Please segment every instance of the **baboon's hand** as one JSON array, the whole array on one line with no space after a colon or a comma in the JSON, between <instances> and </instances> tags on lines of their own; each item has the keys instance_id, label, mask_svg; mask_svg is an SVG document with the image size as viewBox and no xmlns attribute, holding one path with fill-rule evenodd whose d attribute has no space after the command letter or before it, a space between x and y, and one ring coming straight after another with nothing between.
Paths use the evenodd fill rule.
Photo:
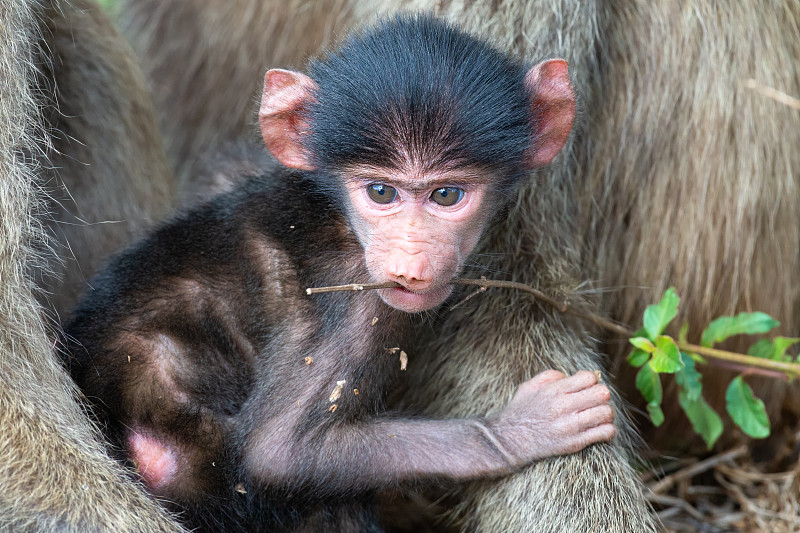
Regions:
<instances>
[{"instance_id":1,"label":"baboon's hand","mask_svg":"<svg viewBox=\"0 0 800 533\"><path fill-rule=\"evenodd\" d=\"M617 431L613 424L614 410L610 403L611 395L608 387L598 382L597 376L593 372L582 371L568 377L562 372L547 370L521 385L509 405L494 419L490 421L490 427L495 432L499 442L505 449L501 450L508 459L515 462L514 467L523 466L535 460L550 456L574 453L593 443L612 439Z\"/></svg>"}]
</instances>

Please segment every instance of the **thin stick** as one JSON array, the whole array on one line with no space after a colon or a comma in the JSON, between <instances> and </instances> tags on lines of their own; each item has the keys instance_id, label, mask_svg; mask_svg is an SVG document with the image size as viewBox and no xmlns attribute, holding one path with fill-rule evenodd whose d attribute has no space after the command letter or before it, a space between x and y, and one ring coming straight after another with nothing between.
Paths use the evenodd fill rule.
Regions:
<instances>
[{"instance_id":1,"label":"thin stick","mask_svg":"<svg viewBox=\"0 0 800 533\"><path fill-rule=\"evenodd\" d=\"M458 308L474 297L484 292L488 289L485 287L479 287L476 291L472 292L460 301L450 307L450 312Z\"/></svg>"},{"instance_id":2,"label":"thin stick","mask_svg":"<svg viewBox=\"0 0 800 533\"><path fill-rule=\"evenodd\" d=\"M635 332L627 327L616 323L594 313L587 313L575 310L569 307L568 302L557 300L530 286L519 282L488 280L484 278L474 279L456 278L451 281L452 284L479 286L483 289L492 288L508 288L522 291L553 306L559 312L566 313L591 322L600 327L628 338L633 337ZM741 371L751 370L775 378L781 377L788 374L794 377L800 377L800 364L777 361L686 343L676 342L680 351L695 353L711 359L728 362L728 366L734 366L742 365ZM310 288L305 289L308 295L338 291L355 291L401 287L394 281L374 284L352 284L337 286ZM768 374L775 371L780 374ZM460 305L463 301L455 305Z\"/></svg>"},{"instance_id":3,"label":"thin stick","mask_svg":"<svg viewBox=\"0 0 800 533\"><path fill-rule=\"evenodd\" d=\"M748 453L748 448L744 445L731 450L711 457L703 461L691 465L663 478L649 489L655 494L666 492L676 483L685 479L688 479L707 471L722 463L730 461L740 457Z\"/></svg>"},{"instance_id":4,"label":"thin stick","mask_svg":"<svg viewBox=\"0 0 800 533\"><path fill-rule=\"evenodd\" d=\"M546 302L558 310L563 313L568 311L567 302L561 302L554 299L540 291L528 285L517 282L489 280L484 278L478 279L471 279L457 278L450 281L452 284L469 285L473 285L485 288L495 287L516 289L530 294L537 298Z\"/></svg>"},{"instance_id":5,"label":"thin stick","mask_svg":"<svg viewBox=\"0 0 800 533\"><path fill-rule=\"evenodd\" d=\"M789 107L800 110L800 100L780 91L762 84L753 79L748 79L744 81L744 86Z\"/></svg>"},{"instance_id":6,"label":"thin stick","mask_svg":"<svg viewBox=\"0 0 800 533\"><path fill-rule=\"evenodd\" d=\"M390 288L400 287L400 284L393 282L382 282L384 283L366 284L351 284L345 285L310 288L305 289L307 295L315 294L342 291L357 291Z\"/></svg>"},{"instance_id":7,"label":"thin stick","mask_svg":"<svg viewBox=\"0 0 800 533\"><path fill-rule=\"evenodd\" d=\"M656 503L665 507L669 507L678 508L686 512L698 521L702 521L704 518L703 514L685 500L676 497L661 495L651 494L647 496L647 500L652 503ZM658 516L664 517L660 512Z\"/></svg>"}]
</instances>

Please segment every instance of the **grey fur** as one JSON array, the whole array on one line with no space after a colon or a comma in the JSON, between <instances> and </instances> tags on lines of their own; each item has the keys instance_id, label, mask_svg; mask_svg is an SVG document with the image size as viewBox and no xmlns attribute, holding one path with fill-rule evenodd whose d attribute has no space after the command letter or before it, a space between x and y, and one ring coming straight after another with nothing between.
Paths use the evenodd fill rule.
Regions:
<instances>
[{"instance_id":1,"label":"grey fur","mask_svg":"<svg viewBox=\"0 0 800 533\"><path fill-rule=\"evenodd\" d=\"M53 112L53 102L42 96L52 84L44 86L35 82L37 73L48 66L41 63L42 54L56 50L39 48L54 44L47 32L44 15L59 18L77 14L83 3L43 6L38 2L0 1L0 168L0 531L179 531L166 513L123 473L122 469L109 459L76 400L75 387L55 359L48 324L34 294L37 290L33 273L53 264L45 243L48 239L41 222L46 210L42 161L53 145L42 116ZM86 36L78 24L72 36L79 40ZM93 171L83 167L78 175L63 176L75 179ZM85 84L79 90L92 91L92 85Z\"/></svg>"}]
</instances>

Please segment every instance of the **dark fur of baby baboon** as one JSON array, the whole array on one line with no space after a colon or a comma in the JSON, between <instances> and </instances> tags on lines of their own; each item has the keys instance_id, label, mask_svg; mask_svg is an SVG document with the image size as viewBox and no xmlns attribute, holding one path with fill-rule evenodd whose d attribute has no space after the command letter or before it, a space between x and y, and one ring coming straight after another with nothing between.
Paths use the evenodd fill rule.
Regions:
<instances>
[{"instance_id":1,"label":"dark fur of baby baboon","mask_svg":"<svg viewBox=\"0 0 800 533\"><path fill-rule=\"evenodd\" d=\"M486 245L486 251L517 254L496 260L497 271L557 292L575 290L578 279L589 279L604 290L598 297L601 309L615 319L635 326L645 306L658 300L664 289L674 285L683 299L678 323L689 321L691 340L716 316L760 309L780 319L782 334L797 333L800 282L798 159L795 148L800 140L794 112L743 87L747 77L797 96L800 86L792 68L800 51L797 8L790 2L740 3L730 9L700 0L684 5L610 3L601 7L582 3L411 1L398 3L409 9L432 9L481 34L491 35L500 46L534 59L553 52L569 60L573 78L583 97L582 118L570 151L521 194L507 226ZM247 135L247 113L231 113L223 106L242 103L212 99L219 112L207 117L208 127L187 128L193 115L176 88L181 80L169 67L176 59L164 52L167 43L187 51L183 61L198 67L197 79L213 80L202 90L206 96L219 93L213 69L203 70L202 63L243 69L226 49L193 50L190 44L209 36L239 35L233 45L246 64L299 64L314 45L341 28L361 23L369 14L397 9L398 2L330 2L322 14L292 9L258 23L237 24L232 15L214 3L195 10L183 3L128 0L123 11L124 26L144 61L163 110L163 121L173 128L172 146L205 146L213 134ZM502 388L543 365L540 344L551 346L552 330L529 323L526 311L498 312L514 296L496 293L475 304L466 329L455 319L446 340L433 343L427 358L442 386L417 388L409 397L430 412L451 414L491 409L495 404L472 392L500 382ZM477 507L464 505L468 523L493 527L537 524L538 505L514 504L536 474L509 484L509 499L476 486ZM686 445L669 440L692 431L672 396L667 395L666 422L659 431L647 431L650 444L673 449ZM624 359L628 351L624 339L605 337L618 385L633 402L640 398ZM787 388L781 381L752 381L777 427ZM733 374L716 370L705 377L706 397L721 408L725 387ZM182 27L181 40L157 28L171 16L185 16L188 9L194 19ZM284 8L287 4L240 1L240 13ZM257 46L266 35L254 28L272 28L272 46ZM310 41L291 32L320 28ZM552 216L559 224L542 231L539 222ZM286 51L287 42L304 44L296 55ZM501 357L481 362L479 353L502 353ZM231 91L227 76L221 77L224 90ZM576 229L580 239L566 238ZM150 14L155 3L162 14Z\"/></svg>"},{"instance_id":2,"label":"dark fur of baby baboon","mask_svg":"<svg viewBox=\"0 0 800 533\"><path fill-rule=\"evenodd\" d=\"M241 100L226 100L215 95L229 90L238 73L251 69L240 89L254 96L253 75L267 67L297 65L333 32L372 20L376 13L396 9L397 2L317 2L311 12L299 9L301 3L239 2L234 9L215 2L200 9L180 2L165 3L131 0L122 9L122 26L139 53L161 109L165 111L162 122L170 156L183 180L191 179L194 155L221 141L250 136L253 108L248 111ZM517 384L552 365L567 372L602 366L588 329L516 294L498 291L475 299L447 315L443 325L421 343L422 351L409 376L411 384L405 394L399 394L398 403L430 416L465 416L496 411L509 400ZM626 457L627 438L623 437L614 445L594 446L578 454L538 463L519 474L496 481L471 483L449 493L451 498L440 500L441 494L432 494L430 501L443 501L450 523L469 530L587 530L600 523L606 531L653 531L656 527ZM577 210L574 185L575 155L571 148L547 170L542 172L519 194L506 223L492 230L481 246L480 266L466 274L513 278L568 298L580 308L586 299L576 291L582 278L580 242L573 237ZM583 22L565 30L554 11L531 3L470 2L463 13L448 13L449 2L436 2L439 10L479 34L496 39L500 46L534 60L546 54L565 54L576 70L571 74L574 81L593 75L594 63L586 56L593 48L598 25L594 11L577 11ZM172 59L164 50L176 46L185 53L179 61L191 68L191 82L171 71ZM191 42L209 43L224 40L225 46L196 51ZM181 40L165 30L171 21L181 21ZM254 10L265 14L260 29L250 32ZM406 3L407 7L433 8L433 2ZM301 46L295 55L285 48L286 42ZM502 13L492 11L499 4L510 11ZM523 42L531 42L531 49L514 46ZM319 28L318 33L309 35L307 28ZM223 37L234 34L241 36L234 41ZM206 65L218 65L222 75ZM248 57L249 61L237 62L234 57ZM520 36L523 27L530 41ZM584 497L597 500L586 505Z\"/></svg>"},{"instance_id":3,"label":"dark fur of baby baboon","mask_svg":"<svg viewBox=\"0 0 800 533\"><path fill-rule=\"evenodd\" d=\"M197 10L185 3L127 0L121 19L140 56L157 94L170 145L181 144L170 156L190 162L189 152L225 137L247 135L248 112L227 107L243 104L212 96L232 89L229 76L215 77L214 65L225 65L225 73L257 64L296 64L343 27L361 24L376 13L400 9L432 9L479 33L492 36L500 46L534 59L550 53L566 57L583 100L582 125L575 136L571 152L548 172L566 193L559 196L559 210L580 237L575 244L583 277L602 290L597 297L601 310L620 322L636 326L646 305L657 301L668 286L675 286L683 299L677 323L688 321L692 341L714 317L759 309L782 321L780 333L790 335L800 330L800 228L795 215L800 207L796 119L794 111L745 87L748 78L791 94L800 94L800 83L790 67L800 48L796 37L799 13L793 2L743 2L730 9L702 0L679 6L607 4L601 9L582 2L553 5L549 2L458 2L425 0L399 2L330 2L318 11L284 8L284 3L241 1L230 10L212 2ZM666 423L648 439L652 445L675 449L686 445L670 439L690 428L673 395L666 394ZM777 427L782 406L799 411L781 381L750 378ZM610 368L618 377L618 385L633 402L640 398L624 358L630 349L622 339L608 336L603 348L614 356ZM521 207L515 233L507 232L491 247L504 251L536 246L540 236ZM733 373L715 369L704 381L707 399L724 411L724 390ZM167 45L186 51L183 61L196 68L193 79L209 81L202 89L189 84L171 67L176 57L166 52ZM181 90L202 91L203 106L219 106L208 117L196 112ZM239 38L225 47L197 50L191 44L233 34ZM184 21L180 38L158 29L174 17ZM264 23L238 23L235 14L252 14L257 4ZM730 343L729 348L747 351L746 339ZM516 276L526 261L521 258L512 264ZM249 81L237 89L256 94ZM303 43L294 55L285 44ZM519 197L524 207L533 188Z\"/></svg>"},{"instance_id":4,"label":"dark fur of baby baboon","mask_svg":"<svg viewBox=\"0 0 800 533\"><path fill-rule=\"evenodd\" d=\"M544 371L521 383L498 411L487 415L424 416L417 406L387 408L386 399L404 380L416 337L448 323L448 305L464 298L470 290L454 291L451 280L473 261L472 251L486 229L501 225L514 191L529 180L528 168L549 164L568 140L574 116L575 95L564 59L551 59L529 66L433 16L387 17L310 64L306 73L273 68L266 73L259 122L265 146L281 164L229 162L218 171L259 168L257 175L232 176L233 187L178 214L113 259L97 277L65 328L64 349L70 370L116 450L132 461L146 486L178 512L190 527L213 531L299 531L318 523L333 531L378 531L372 502L374 493L398 487L439 487L502 478L550 458L569 456L591 445L607 455L616 434L611 393L594 372ZM378 290L307 294L305 288L335 284L344 279L398 284ZM646 510L634 520L646 525ZM598 368L588 357L579 364Z\"/></svg>"}]
</instances>

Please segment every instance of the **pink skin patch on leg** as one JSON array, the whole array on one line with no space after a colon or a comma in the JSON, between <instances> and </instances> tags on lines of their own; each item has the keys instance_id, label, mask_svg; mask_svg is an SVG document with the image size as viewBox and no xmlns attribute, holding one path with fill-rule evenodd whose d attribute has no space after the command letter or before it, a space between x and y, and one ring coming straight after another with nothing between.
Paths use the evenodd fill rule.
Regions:
<instances>
[{"instance_id":1,"label":"pink skin patch on leg","mask_svg":"<svg viewBox=\"0 0 800 533\"><path fill-rule=\"evenodd\" d=\"M138 467L138 472L147 486L152 489L160 489L170 484L177 472L178 458L174 450L157 439L134 431L129 434L127 440L129 456L135 461Z\"/></svg>"}]
</instances>

